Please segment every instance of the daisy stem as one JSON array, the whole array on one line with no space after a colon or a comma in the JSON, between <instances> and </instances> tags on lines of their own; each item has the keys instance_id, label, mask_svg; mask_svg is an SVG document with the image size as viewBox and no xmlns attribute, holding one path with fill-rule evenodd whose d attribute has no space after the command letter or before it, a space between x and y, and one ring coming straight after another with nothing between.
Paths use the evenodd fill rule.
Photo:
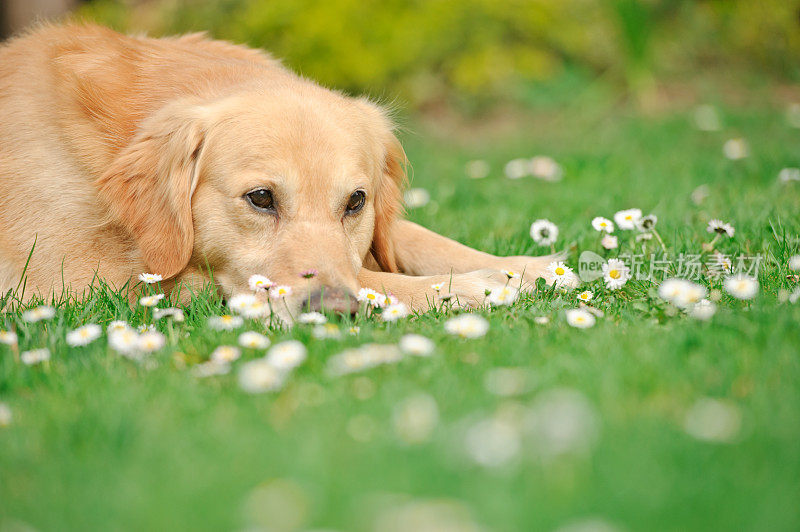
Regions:
<instances>
[{"instance_id":1,"label":"daisy stem","mask_svg":"<svg viewBox=\"0 0 800 532\"><path fill-rule=\"evenodd\" d=\"M176 341L173 325L173 321L172 319L168 319L168 331L169 341L171 346L175 346L177 342Z\"/></svg>"},{"instance_id":2,"label":"daisy stem","mask_svg":"<svg viewBox=\"0 0 800 532\"><path fill-rule=\"evenodd\" d=\"M653 229L653 231L652 231L654 235L658 241L661 247L663 252L666 254L667 250L665 245L660 235L657 230Z\"/></svg>"},{"instance_id":3,"label":"daisy stem","mask_svg":"<svg viewBox=\"0 0 800 532\"><path fill-rule=\"evenodd\" d=\"M284 305L291 319L294 321L294 318L288 306L288 302L287 304L286 299L285 297L281 299L283 299Z\"/></svg>"}]
</instances>

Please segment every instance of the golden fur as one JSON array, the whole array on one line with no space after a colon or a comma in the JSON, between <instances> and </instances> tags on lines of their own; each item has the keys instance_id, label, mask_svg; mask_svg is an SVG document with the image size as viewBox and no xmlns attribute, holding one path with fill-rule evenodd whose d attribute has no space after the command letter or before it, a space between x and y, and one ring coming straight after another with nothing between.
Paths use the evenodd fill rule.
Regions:
<instances>
[{"instance_id":1,"label":"golden fur","mask_svg":"<svg viewBox=\"0 0 800 532\"><path fill-rule=\"evenodd\" d=\"M425 308L436 295L430 284L443 281L462 303L476 304L484 300L484 290L504 284L499 267L525 271L528 280L541 275L547 259L491 256L466 247L399 218L405 156L385 112L367 99L346 97L293 74L265 53L195 35L159 39L125 36L95 25L43 26L0 46L0 291L15 287L24 273L27 288L43 294L62 290L83 291L97 275L119 288L141 271L163 274L167 290L181 283L198 287L212 278L225 295L246 290L248 277L257 272L296 289L290 305L298 308L306 296L305 288L353 294L362 286L391 293L413 308ZM270 188L277 202L277 214L258 213L243 197L255 188ZM357 215L344 215L344 206L355 189L366 191L366 207ZM314 268L320 273L311 283L299 278L299 271ZM35 248L26 271L24 265L35 240Z\"/></svg>"}]
</instances>

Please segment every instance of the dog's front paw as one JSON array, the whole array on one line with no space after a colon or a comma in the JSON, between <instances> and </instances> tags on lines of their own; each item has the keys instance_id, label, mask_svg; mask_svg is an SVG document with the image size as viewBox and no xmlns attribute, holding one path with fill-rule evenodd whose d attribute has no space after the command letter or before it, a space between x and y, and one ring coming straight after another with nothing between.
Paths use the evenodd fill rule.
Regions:
<instances>
[{"instance_id":1,"label":"dog's front paw","mask_svg":"<svg viewBox=\"0 0 800 532\"><path fill-rule=\"evenodd\" d=\"M487 303L489 294L493 292L497 293L507 286L509 280L504 273L499 270L489 269L484 269L471 272L446 276L434 276L430 278L433 282L426 291L429 295L429 302L441 303L446 302L466 308L474 308L479 307Z\"/></svg>"},{"instance_id":2,"label":"dog's front paw","mask_svg":"<svg viewBox=\"0 0 800 532\"><path fill-rule=\"evenodd\" d=\"M538 278L543 278L548 285L555 283L562 287L575 288L580 284L578 277L567 269L559 270L558 263L565 259L563 253L539 257L518 256L504 257L498 257L498 267L502 272L515 277L514 285L525 291L532 290Z\"/></svg>"}]
</instances>

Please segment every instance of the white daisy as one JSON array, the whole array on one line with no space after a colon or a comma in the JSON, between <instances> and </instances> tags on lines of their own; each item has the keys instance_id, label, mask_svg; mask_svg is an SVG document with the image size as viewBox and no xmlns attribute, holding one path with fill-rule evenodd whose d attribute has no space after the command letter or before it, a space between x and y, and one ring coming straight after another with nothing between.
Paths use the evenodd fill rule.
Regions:
<instances>
[{"instance_id":1,"label":"white daisy","mask_svg":"<svg viewBox=\"0 0 800 532\"><path fill-rule=\"evenodd\" d=\"M341 332L337 325L330 323L324 323L326 324L316 325L313 330L312 334L315 338L323 340L328 339L339 339L341 336Z\"/></svg>"},{"instance_id":2,"label":"white daisy","mask_svg":"<svg viewBox=\"0 0 800 532\"><path fill-rule=\"evenodd\" d=\"M550 246L556 242L559 232L558 227L547 219L539 219L532 223L530 230L530 235L534 241L536 243L541 246Z\"/></svg>"},{"instance_id":3,"label":"white daisy","mask_svg":"<svg viewBox=\"0 0 800 532\"><path fill-rule=\"evenodd\" d=\"M687 281L681 284L681 288L672 300L672 303L676 306L682 309L686 309L697 304L707 296L708 292L704 286L697 283Z\"/></svg>"},{"instance_id":4,"label":"white daisy","mask_svg":"<svg viewBox=\"0 0 800 532\"><path fill-rule=\"evenodd\" d=\"M45 348L39 348L41 349L36 349L22 352L20 355L20 359L24 364L28 365L32 365L41 363L50 360L51 355L49 349Z\"/></svg>"},{"instance_id":5,"label":"white daisy","mask_svg":"<svg viewBox=\"0 0 800 532\"><path fill-rule=\"evenodd\" d=\"M445 323L444 326L445 331L453 335L472 339L482 337L488 332L489 326L489 322L481 316L474 314L465 314L448 319Z\"/></svg>"},{"instance_id":6,"label":"white daisy","mask_svg":"<svg viewBox=\"0 0 800 532\"><path fill-rule=\"evenodd\" d=\"M729 257L717 251L716 250L712 256L712 260L708 267L708 274L712 277L717 277L723 274L730 275L733 269L733 264Z\"/></svg>"},{"instance_id":7,"label":"white daisy","mask_svg":"<svg viewBox=\"0 0 800 532\"><path fill-rule=\"evenodd\" d=\"M438 408L435 400L429 395L422 393L418 393L403 400L394 407L392 418L395 433L402 442L408 444L419 444L429 440L438 423L439 417ZM444 524L440 523L443 528L465 531L470 528L454 526L450 523ZM429 523L420 523L422 529L428 528Z\"/></svg>"},{"instance_id":8,"label":"white daisy","mask_svg":"<svg viewBox=\"0 0 800 532\"><path fill-rule=\"evenodd\" d=\"M396 363L405 356L396 345L370 344L365 344L360 347L352 349L348 349L329 358L326 365L326 369L329 374L333 376L339 376L361 371L384 364Z\"/></svg>"},{"instance_id":9,"label":"white daisy","mask_svg":"<svg viewBox=\"0 0 800 532\"><path fill-rule=\"evenodd\" d=\"M192 374L199 378L203 378L221 375L227 375L230 371L230 364L218 363L212 361L208 361L196 365L192 367Z\"/></svg>"},{"instance_id":10,"label":"white daisy","mask_svg":"<svg viewBox=\"0 0 800 532\"><path fill-rule=\"evenodd\" d=\"M631 276L629 268L620 259L608 259L608 262L602 266L602 272L604 276L604 281L608 289L615 290L622 288L627 282Z\"/></svg>"},{"instance_id":11,"label":"white daisy","mask_svg":"<svg viewBox=\"0 0 800 532\"><path fill-rule=\"evenodd\" d=\"M583 309L569 309L565 311L567 323L571 326L577 328L589 328L595 325L596 321L595 316Z\"/></svg>"},{"instance_id":12,"label":"white daisy","mask_svg":"<svg viewBox=\"0 0 800 532\"><path fill-rule=\"evenodd\" d=\"M513 462L519 454L523 445L521 432L518 425L511 420L499 416L483 418L467 427L461 440L467 457L480 466L490 468L499 468ZM469 523L463 529L458 525L454 529L469 530L478 528Z\"/></svg>"},{"instance_id":13,"label":"white daisy","mask_svg":"<svg viewBox=\"0 0 800 532\"><path fill-rule=\"evenodd\" d=\"M738 276L727 277L724 283L724 288L729 294L738 299L745 300L753 299L757 294L759 290L759 283L755 278L743 275L736 275Z\"/></svg>"},{"instance_id":14,"label":"white daisy","mask_svg":"<svg viewBox=\"0 0 800 532\"><path fill-rule=\"evenodd\" d=\"M659 287L658 293L661 298L671 303L680 297L683 293L687 291L688 286L692 284L691 282L683 279L671 278L663 281Z\"/></svg>"},{"instance_id":15,"label":"white daisy","mask_svg":"<svg viewBox=\"0 0 800 532\"><path fill-rule=\"evenodd\" d=\"M444 283L436 283L431 285L431 288L437 292L440 292L444 287Z\"/></svg>"},{"instance_id":16,"label":"white daisy","mask_svg":"<svg viewBox=\"0 0 800 532\"><path fill-rule=\"evenodd\" d=\"M318 312L309 312L300 314L297 320L299 322L305 324L323 325L327 322L327 318L322 314Z\"/></svg>"},{"instance_id":17,"label":"white daisy","mask_svg":"<svg viewBox=\"0 0 800 532\"><path fill-rule=\"evenodd\" d=\"M264 335L254 331L248 331L239 335L238 342L240 346L251 349L266 349L270 344L270 340Z\"/></svg>"},{"instance_id":18,"label":"white daisy","mask_svg":"<svg viewBox=\"0 0 800 532\"><path fill-rule=\"evenodd\" d=\"M739 160L748 157L749 153L749 148L747 142L741 138L734 138L725 142L723 146L723 152L726 158L733 160Z\"/></svg>"},{"instance_id":19,"label":"white daisy","mask_svg":"<svg viewBox=\"0 0 800 532\"><path fill-rule=\"evenodd\" d=\"M253 292L257 292L260 290L269 290L274 283L267 278L262 275L255 274L257 275L251 275L249 279L247 279L247 284Z\"/></svg>"},{"instance_id":20,"label":"white daisy","mask_svg":"<svg viewBox=\"0 0 800 532\"><path fill-rule=\"evenodd\" d=\"M12 331L0 330L0 343L7 345L13 345L17 344L18 340L17 334Z\"/></svg>"},{"instance_id":21,"label":"white daisy","mask_svg":"<svg viewBox=\"0 0 800 532\"><path fill-rule=\"evenodd\" d=\"M611 235L605 235L601 240L601 246L605 249L609 250L618 248L618 237Z\"/></svg>"},{"instance_id":22,"label":"white daisy","mask_svg":"<svg viewBox=\"0 0 800 532\"><path fill-rule=\"evenodd\" d=\"M792 102L794 103L790 103L786 110L786 119L789 126L795 128L800 128L800 104Z\"/></svg>"},{"instance_id":23,"label":"white daisy","mask_svg":"<svg viewBox=\"0 0 800 532\"><path fill-rule=\"evenodd\" d=\"M710 320L716 312L716 305L707 299L703 299L690 307L688 311L688 315L695 319L706 321Z\"/></svg>"},{"instance_id":24,"label":"white daisy","mask_svg":"<svg viewBox=\"0 0 800 532\"><path fill-rule=\"evenodd\" d=\"M536 156L531 159L529 163L529 172L534 177L548 181L557 181L561 179L563 175L563 169L555 160L547 156Z\"/></svg>"},{"instance_id":25,"label":"white daisy","mask_svg":"<svg viewBox=\"0 0 800 532\"><path fill-rule=\"evenodd\" d=\"M504 167L504 173L507 178L516 180L526 176L529 174L529 161L526 159L518 158L508 161Z\"/></svg>"},{"instance_id":26,"label":"white daisy","mask_svg":"<svg viewBox=\"0 0 800 532\"><path fill-rule=\"evenodd\" d=\"M100 326L95 324L88 324L67 333L66 338L67 344L74 347L87 345L101 336L102 330Z\"/></svg>"},{"instance_id":27,"label":"white daisy","mask_svg":"<svg viewBox=\"0 0 800 532\"><path fill-rule=\"evenodd\" d=\"M519 291L514 287L507 285L491 291L487 298L489 303L494 306L501 306L510 305L516 301L519 295Z\"/></svg>"},{"instance_id":28,"label":"white daisy","mask_svg":"<svg viewBox=\"0 0 800 532\"><path fill-rule=\"evenodd\" d=\"M618 211L614 216L614 220L619 228L623 230L631 230L636 229L636 226L642 216L642 211L639 209L633 208L635 209L630 209Z\"/></svg>"},{"instance_id":29,"label":"white daisy","mask_svg":"<svg viewBox=\"0 0 800 532\"><path fill-rule=\"evenodd\" d=\"M123 329L119 329L109 332L108 341L111 348L122 354L132 354L138 349L139 334L131 328L125 328Z\"/></svg>"},{"instance_id":30,"label":"white daisy","mask_svg":"<svg viewBox=\"0 0 800 532\"><path fill-rule=\"evenodd\" d=\"M13 414L11 409L6 403L0 402L0 428L7 427L10 425L13 419Z\"/></svg>"},{"instance_id":31,"label":"white daisy","mask_svg":"<svg viewBox=\"0 0 800 532\"><path fill-rule=\"evenodd\" d=\"M381 314L381 317L383 321L391 322L396 321L405 317L408 316L409 312L405 304L401 303L393 303L386 306Z\"/></svg>"},{"instance_id":32,"label":"white daisy","mask_svg":"<svg viewBox=\"0 0 800 532\"><path fill-rule=\"evenodd\" d=\"M347 330L348 334L355 336L357 336L360 332L360 327L358 326L352 326Z\"/></svg>"},{"instance_id":33,"label":"white daisy","mask_svg":"<svg viewBox=\"0 0 800 532\"><path fill-rule=\"evenodd\" d=\"M241 357L241 352L237 347L226 345L216 347L210 356L210 361L216 364L228 364L237 360Z\"/></svg>"},{"instance_id":34,"label":"white daisy","mask_svg":"<svg viewBox=\"0 0 800 532\"><path fill-rule=\"evenodd\" d=\"M280 299L288 297L292 295L292 288L287 285L276 285L269 289L269 294L270 298L275 299Z\"/></svg>"},{"instance_id":35,"label":"white daisy","mask_svg":"<svg viewBox=\"0 0 800 532\"><path fill-rule=\"evenodd\" d=\"M800 255L794 255L789 259L788 264L789 269L796 271L800 271Z\"/></svg>"},{"instance_id":36,"label":"white daisy","mask_svg":"<svg viewBox=\"0 0 800 532\"><path fill-rule=\"evenodd\" d=\"M473 160L466 163L465 168L465 172L468 177L472 179L482 179L488 176L490 172L490 167L489 163L484 160Z\"/></svg>"},{"instance_id":37,"label":"white daisy","mask_svg":"<svg viewBox=\"0 0 800 532\"><path fill-rule=\"evenodd\" d=\"M688 434L696 439L713 443L729 443L736 440L741 430L742 420L741 412L737 405L727 400L705 397L698 400L686 413L684 424L684 429Z\"/></svg>"},{"instance_id":38,"label":"white daisy","mask_svg":"<svg viewBox=\"0 0 800 532\"><path fill-rule=\"evenodd\" d=\"M563 262L559 261L560 262L551 262L547 267L547 272L546 280L551 284L557 287L574 287L577 283L577 278L574 273L574 271Z\"/></svg>"},{"instance_id":39,"label":"white daisy","mask_svg":"<svg viewBox=\"0 0 800 532\"><path fill-rule=\"evenodd\" d=\"M375 307L382 307L384 299L381 294L372 289L368 288L361 288L357 294L356 299L361 302L367 302L370 306Z\"/></svg>"},{"instance_id":40,"label":"white daisy","mask_svg":"<svg viewBox=\"0 0 800 532\"><path fill-rule=\"evenodd\" d=\"M417 334L407 334L402 336L398 344L400 350L404 353L419 356L430 356L435 347L434 342L430 339L424 336Z\"/></svg>"},{"instance_id":41,"label":"white daisy","mask_svg":"<svg viewBox=\"0 0 800 532\"><path fill-rule=\"evenodd\" d=\"M800 287L798 287L789 295L788 299L790 303L795 304L800 300Z\"/></svg>"},{"instance_id":42,"label":"white daisy","mask_svg":"<svg viewBox=\"0 0 800 532\"><path fill-rule=\"evenodd\" d=\"M602 217L595 217L591 222L592 226L596 231L601 232L612 233L615 229L614 225L612 221L606 218Z\"/></svg>"},{"instance_id":43,"label":"white daisy","mask_svg":"<svg viewBox=\"0 0 800 532\"><path fill-rule=\"evenodd\" d=\"M712 106L707 104L697 105L694 111L694 120L696 128L702 131L717 131L721 129L721 122L717 110Z\"/></svg>"},{"instance_id":44,"label":"white daisy","mask_svg":"<svg viewBox=\"0 0 800 532\"><path fill-rule=\"evenodd\" d=\"M115 320L108 325L106 330L108 334L119 331L123 330L132 329L132 327L127 322L120 320Z\"/></svg>"},{"instance_id":45,"label":"white daisy","mask_svg":"<svg viewBox=\"0 0 800 532\"><path fill-rule=\"evenodd\" d=\"M241 313L247 309L247 308L257 301L256 295L243 293L233 295L227 302L228 307L233 311L237 313Z\"/></svg>"},{"instance_id":46,"label":"white daisy","mask_svg":"<svg viewBox=\"0 0 800 532\"><path fill-rule=\"evenodd\" d=\"M154 325L152 324L142 324L135 328L139 334L143 333L156 330Z\"/></svg>"},{"instance_id":47,"label":"white daisy","mask_svg":"<svg viewBox=\"0 0 800 532\"><path fill-rule=\"evenodd\" d=\"M158 274L146 273L139 273L138 279L142 282L146 284L154 284L159 282L163 280L162 276Z\"/></svg>"},{"instance_id":48,"label":"white daisy","mask_svg":"<svg viewBox=\"0 0 800 532\"><path fill-rule=\"evenodd\" d=\"M158 294L147 296L141 297L139 300L139 304L145 307L153 307L157 305L162 299L166 296L162 293L163 294Z\"/></svg>"},{"instance_id":49,"label":"white daisy","mask_svg":"<svg viewBox=\"0 0 800 532\"><path fill-rule=\"evenodd\" d=\"M656 225L658 220L657 216L653 214L650 214L639 219L636 224L636 228L640 231L645 232L650 231L654 229Z\"/></svg>"},{"instance_id":50,"label":"white daisy","mask_svg":"<svg viewBox=\"0 0 800 532\"><path fill-rule=\"evenodd\" d=\"M378 298L382 298L381 302L383 307L387 307L390 305L396 305L400 302L394 295L388 294L380 294Z\"/></svg>"},{"instance_id":51,"label":"white daisy","mask_svg":"<svg viewBox=\"0 0 800 532\"><path fill-rule=\"evenodd\" d=\"M176 322L183 322L185 318L183 310L173 307L168 307L161 309L156 307L153 311L153 316L155 320L158 320L166 317L170 317Z\"/></svg>"},{"instance_id":52,"label":"white daisy","mask_svg":"<svg viewBox=\"0 0 800 532\"><path fill-rule=\"evenodd\" d=\"M269 308L268 304L252 294L237 294L230 298L228 302L229 308L243 317L250 319L256 319L266 316L269 312Z\"/></svg>"},{"instance_id":53,"label":"white daisy","mask_svg":"<svg viewBox=\"0 0 800 532\"><path fill-rule=\"evenodd\" d=\"M505 269L501 269L502 273L509 279L516 279L520 277L520 274L514 271Z\"/></svg>"},{"instance_id":54,"label":"white daisy","mask_svg":"<svg viewBox=\"0 0 800 532\"><path fill-rule=\"evenodd\" d=\"M52 306L42 305L26 311L22 313L22 320L31 323L39 322L39 321L52 319L55 315L55 310Z\"/></svg>"},{"instance_id":55,"label":"white daisy","mask_svg":"<svg viewBox=\"0 0 800 532\"><path fill-rule=\"evenodd\" d=\"M240 327L243 325L243 321L242 317L225 314L220 316L213 316L208 319L207 323L210 328L220 331L225 330L229 331Z\"/></svg>"},{"instance_id":56,"label":"white daisy","mask_svg":"<svg viewBox=\"0 0 800 532\"><path fill-rule=\"evenodd\" d=\"M269 351L266 358L269 364L281 370L290 370L296 368L306 360L307 356L307 349L302 343L296 340L289 340L274 345Z\"/></svg>"},{"instance_id":57,"label":"white daisy","mask_svg":"<svg viewBox=\"0 0 800 532\"><path fill-rule=\"evenodd\" d=\"M546 325L550 323L550 318L547 316L537 316L535 317L534 318L534 323L538 324L539 325Z\"/></svg>"},{"instance_id":58,"label":"white daisy","mask_svg":"<svg viewBox=\"0 0 800 532\"><path fill-rule=\"evenodd\" d=\"M238 382L243 391L250 393L260 393L279 390L283 386L285 379L285 373L272 365L264 359L257 359L245 363L241 365L238 373Z\"/></svg>"},{"instance_id":59,"label":"white daisy","mask_svg":"<svg viewBox=\"0 0 800 532\"><path fill-rule=\"evenodd\" d=\"M430 194L426 189L420 188L410 188L404 193L403 197L405 205L410 209L422 207L426 205L430 202Z\"/></svg>"},{"instance_id":60,"label":"white daisy","mask_svg":"<svg viewBox=\"0 0 800 532\"><path fill-rule=\"evenodd\" d=\"M578 294L577 298L581 301L583 302L587 302L591 301L593 297L593 293L592 292L587 290L582 292Z\"/></svg>"},{"instance_id":61,"label":"white daisy","mask_svg":"<svg viewBox=\"0 0 800 532\"><path fill-rule=\"evenodd\" d=\"M783 183L796 182L800 181L800 168L784 168L779 171L778 176L779 182Z\"/></svg>"},{"instance_id":62,"label":"white daisy","mask_svg":"<svg viewBox=\"0 0 800 532\"><path fill-rule=\"evenodd\" d=\"M707 228L707 232L711 233L715 233L728 236L730 238L734 237L735 229L730 223L725 223L718 219L712 219L708 224Z\"/></svg>"},{"instance_id":63,"label":"white daisy","mask_svg":"<svg viewBox=\"0 0 800 532\"><path fill-rule=\"evenodd\" d=\"M164 335L157 331L147 331L139 336L137 348L140 352L148 353L156 351L164 347L166 340Z\"/></svg>"}]
</instances>

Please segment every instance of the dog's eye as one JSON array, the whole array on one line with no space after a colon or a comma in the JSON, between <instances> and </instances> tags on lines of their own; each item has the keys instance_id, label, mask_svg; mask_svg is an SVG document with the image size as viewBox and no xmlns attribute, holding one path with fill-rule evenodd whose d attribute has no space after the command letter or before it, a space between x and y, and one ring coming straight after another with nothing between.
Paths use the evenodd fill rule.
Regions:
<instances>
[{"instance_id":1,"label":"dog's eye","mask_svg":"<svg viewBox=\"0 0 800 532\"><path fill-rule=\"evenodd\" d=\"M350 197L347 204L346 209L346 214L354 214L360 211L363 207L365 203L366 195L364 191L358 190L353 193Z\"/></svg>"},{"instance_id":2,"label":"dog's eye","mask_svg":"<svg viewBox=\"0 0 800 532\"><path fill-rule=\"evenodd\" d=\"M270 190L266 189L257 189L246 194L246 198L249 203L258 210L267 211L275 211L274 199Z\"/></svg>"}]
</instances>

